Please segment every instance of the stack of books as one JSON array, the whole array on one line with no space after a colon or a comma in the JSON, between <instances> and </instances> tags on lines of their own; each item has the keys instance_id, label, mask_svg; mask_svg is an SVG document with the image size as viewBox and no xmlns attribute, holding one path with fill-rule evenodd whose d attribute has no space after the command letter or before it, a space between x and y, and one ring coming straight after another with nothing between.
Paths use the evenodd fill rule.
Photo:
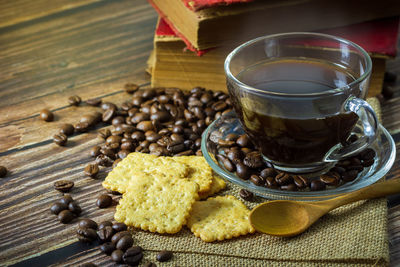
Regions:
<instances>
[{"instance_id":1,"label":"stack of books","mask_svg":"<svg viewBox=\"0 0 400 267\"><path fill-rule=\"evenodd\" d=\"M378 4L367 4L363 1L341 1L310 0L304 1L292 0L148 0L160 15L154 35L154 48L148 62L148 71L152 76L151 83L153 87L177 87L189 90L197 86L203 87L214 90L226 91L226 87L223 66L225 58L236 46L255 37L274 33L296 31L309 31L320 32L338 36L348 39L360 45L369 52L373 60L373 70L369 95L376 95L380 93L382 87L386 60L396 55L397 40L399 25L400 3L396 0L384 0ZM353 12L356 5L358 12Z\"/></svg>"}]
</instances>

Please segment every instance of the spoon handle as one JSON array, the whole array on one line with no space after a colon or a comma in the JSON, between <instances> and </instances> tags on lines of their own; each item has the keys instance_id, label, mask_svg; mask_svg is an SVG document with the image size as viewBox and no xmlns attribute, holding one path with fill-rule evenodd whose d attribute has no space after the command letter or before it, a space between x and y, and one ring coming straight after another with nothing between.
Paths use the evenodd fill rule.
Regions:
<instances>
[{"instance_id":1,"label":"spoon handle","mask_svg":"<svg viewBox=\"0 0 400 267\"><path fill-rule=\"evenodd\" d=\"M325 201L332 205L332 209L350 203L361 200L368 199L378 198L398 193L400 193L400 179L393 179L379 182L359 190Z\"/></svg>"}]
</instances>

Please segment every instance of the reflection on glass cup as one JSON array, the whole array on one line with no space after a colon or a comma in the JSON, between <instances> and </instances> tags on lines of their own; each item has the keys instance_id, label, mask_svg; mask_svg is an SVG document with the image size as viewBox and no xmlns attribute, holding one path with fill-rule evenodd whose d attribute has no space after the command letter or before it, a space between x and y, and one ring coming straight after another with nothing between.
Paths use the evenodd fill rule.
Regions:
<instances>
[{"instance_id":1,"label":"reflection on glass cup","mask_svg":"<svg viewBox=\"0 0 400 267\"><path fill-rule=\"evenodd\" d=\"M235 111L245 131L259 148L264 160L273 164L275 168L290 172L301 173L317 171L340 159L356 154L374 141L377 135L378 124L375 113L368 103L363 100L367 93L372 66L371 60L366 51L359 46L347 40L333 36L315 33L286 33L261 37L242 44L230 53L224 65L228 88ZM363 132L358 134L360 139L349 145L344 145L357 122L362 124Z\"/></svg>"}]
</instances>

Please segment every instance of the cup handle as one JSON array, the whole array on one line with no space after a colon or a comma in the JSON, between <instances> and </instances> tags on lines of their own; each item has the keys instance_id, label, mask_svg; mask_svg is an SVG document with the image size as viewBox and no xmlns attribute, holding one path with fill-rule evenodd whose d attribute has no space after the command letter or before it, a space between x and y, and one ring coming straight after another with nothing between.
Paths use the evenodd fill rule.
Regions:
<instances>
[{"instance_id":1,"label":"cup handle","mask_svg":"<svg viewBox=\"0 0 400 267\"><path fill-rule=\"evenodd\" d=\"M329 162L337 161L347 157L355 155L359 153L368 146L374 142L378 135L378 129L379 123L376 115L372 107L365 100L351 96L344 102L343 108L345 112L353 112L358 115L359 119L362 123L363 129L362 137L357 140L349 145L345 146L339 145L339 147L335 147L328 152L325 157L324 161Z\"/></svg>"}]
</instances>

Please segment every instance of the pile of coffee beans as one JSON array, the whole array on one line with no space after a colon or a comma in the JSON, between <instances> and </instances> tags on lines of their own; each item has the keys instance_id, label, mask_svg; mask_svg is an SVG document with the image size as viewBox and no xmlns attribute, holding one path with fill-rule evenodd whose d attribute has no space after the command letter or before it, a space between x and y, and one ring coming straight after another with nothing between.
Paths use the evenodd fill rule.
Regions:
<instances>
[{"instance_id":1,"label":"pile of coffee beans","mask_svg":"<svg viewBox=\"0 0 400 267\"><path fill-rule=\"evenodd\" d=\"M64 224L70 223L72 220L79 216L82 211L82 210L78 203L74 201L70 194L66 194L59 200L53 204L50 208L51 213L55 214L60 222Z\"/></svg>"},{"instance_id":2,"label":"pile of coffee beans","mask_svg":"<svg viewBox=\"0 0 400 267\"><path fill-rule=\"evenodd\" d=\"M336 187L356 179L359 173L363 171L365 167L370 167L374 162L375 152L372 148L368 148L356 156L339 161L333 168L326 173L318 177L306 177L302 175L298 175L275 170L273 166L263 161L261 154L251 141L247 135L228 134L224 139L219 139L217 145L218 150L216 157L220 166L231 172L235 172L238 177L244 180L249 180L255 185L263 187L290 191L305 190L317 191L326 189L328 187ZM241 190L240 195L243 199L248 200L252 199L252 193L246 190ZM358 139L354 136L350 136L349 143L353 142Z\"/></svg>"},{"instance_id":3,"label":"pile of coffee beans","mask_svg":"<svg viewBox=\"0 0 400 267\"><path fill-rule=\"evenodd\" d=\"M106 221L103 222L98 225L96 222L90 219L83 219L79 221L79 226L77 230L77 236L80 241L89 243L98 240L102 243L100 246L100 250L107 255L111 256L112 261L119 263L124 263L129 265L136 266L140 263L143 257L143 249L139 246L134 245L134 241L130 232L125 224L116 222ZM162 251L157 256L157 260L164 261L171 259L172 253L168 251ZM156 266L153 262L148 266Z\"/></svg>"},{"instance_id":4,"label":"pile of coffee beans","mask_svg":"<svg viewBox=\"0 0 400 267\"><path fill-rule=\"evenodd\" d=\"M120 108L109 102L100 103L103 110L102 121L113 126L113 130L107 129L99 130L99 137L106 141L102 146L96 146L91 149L90 154L98 165L108 167L113 165L114 161L125 158L131 152L140 152L166 156L193 155L201 155L201 134L210 123L215 119L231 110L231 103L227 94L220 92L215 92L197 87L188 92L175 88L160 88L141 90L137 90L137 86L127 85L129 92L133 93L131 101L123 103Z\"/></svg>"}]
</instances>

